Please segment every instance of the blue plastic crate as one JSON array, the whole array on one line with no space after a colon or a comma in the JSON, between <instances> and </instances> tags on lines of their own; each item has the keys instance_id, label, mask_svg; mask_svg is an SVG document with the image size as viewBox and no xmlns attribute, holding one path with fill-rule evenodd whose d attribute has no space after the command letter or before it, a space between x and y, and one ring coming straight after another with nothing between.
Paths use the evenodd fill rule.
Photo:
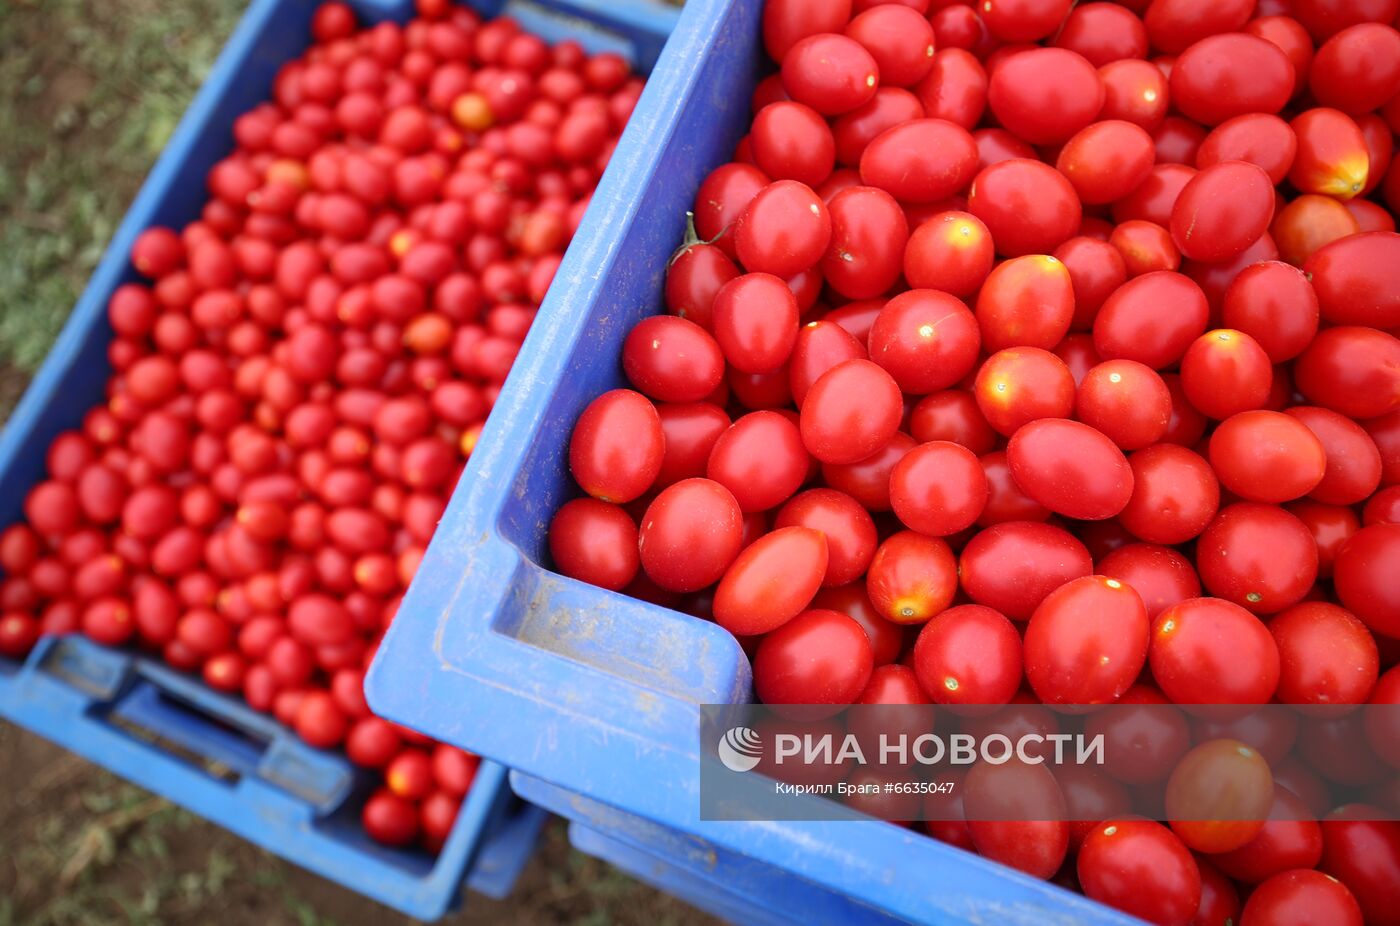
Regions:
<instances>
[{"instance_id":1,"label":"blue plastic crate","mask_svg":"<svg viewBox=\"0 0 1400 926\"><path fill-rule=\"evenodd\" d=\"M695 192L708 171L727 160L747 125L749 96L764 66L760 37L761 0L712 0L688 4L516 364L407 600L410 615L391 629L366 682L370 703L387 717L510 765L518 791L610 837L650 849L680 868L746 879L775 906L806 922L907 922L1036 924L1136 922L1086 899L892 826L876 822L730 823L699 821L698 704L739 702L750 698L750 664L732 635L712 623L585 585L544 569L547 527L556 508L576 492L566 466L570 429L584 407L598 394L625 384L618 356L631 325L660 308L667 258L680 241Z\"/></svg>"},{"instance_id":2,"label":"blue plastic crate","mask_svg":"<svg viewBox=\"0 0 1400 926\"><path fill-rule=\"evenodd\" d=\"M366 839L354 820L362 781L346 759L307 748L273 720L158 664L78 640L44 641L23 665L0 657L0 716L50 739L238 833L251 841L367 896L424 920L438 917L456 902L463 884L498 897L507 892L533 848L544 813L513 802L501 765L485 762L444 851L434 859L422 853L384 849ZM276 70L305 51L316 0L253 0L129 211L50 354L0 435L0 526L18 520L26 492L44 476L44 450L58 433L79 426L86 409L103 402L111 331L106 318L107 301L118 286L137 279L127 259L137 234L151 225L181 226L197 217L206 199L205 173L232 148L232 125L237 116L269 98ZM642 71L651 70L679 14L659 0L469 0L485 16L510 15L547 40L575 38L591 51L620 51ZM410 18L413 0L348 0L366 23ZM212 777L205 767L211 762L232 777ZM151 742L142 730L159 732L164 744Z\"/></svg>"}]
</instances>

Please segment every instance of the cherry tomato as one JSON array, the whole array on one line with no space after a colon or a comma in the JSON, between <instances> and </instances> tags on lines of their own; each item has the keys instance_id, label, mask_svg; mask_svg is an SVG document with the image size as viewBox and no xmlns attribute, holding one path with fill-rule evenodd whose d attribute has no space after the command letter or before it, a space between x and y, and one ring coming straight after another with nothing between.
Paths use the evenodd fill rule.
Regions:
<instances>
[{"instance_id":1,"label":"cherry tomato","mask_svg":"<svg viewBox=\"0 0 1400 926\"><path fill-rule=\"evenodd\" d=\"M831 219L825 203L810 187L795 180L778 180L757 192L737 219L734 226L734 247L740 263L750 272L772 274L782 279L788 279L816 265L825 253L831 239Z\"/></svg>"},{"instance_id":2,"label":"cherry tomato","mask_svg":"<svg viewBox=\"0 0 1400 926\"><path fill-rule=\"evenodd\" d=\"M1267 400L1272 382L1272 367L1270 359L1261 346L1249 335L1233 329L1216 329L1200 336L1188 349L1181 361L1181 383L1187 398L1196 409L1211 418L1222 420L1236 413L1262 407Z\"/></svg>"},{"instance_id":3,"label":"cherry tomato","mask_svg":"<svg viewBox=\"0 0 1400 926\"><path fill-rule=\"evenodd\" d=\"M1128 461L1133 473L1133 493L1118 517L1121 524L1139 538L1153 543L1170 544L1183 543L1199 535L1215 516L1219 501L1219 484L1209 463L1199 455L1183 447L1163 442L1130 455Z\"/></svg>"},{"instance_id":4,"label":"cherry tomato","mask_svg":"<svg viewBox=\"0 0 1400 926\"><path fill-rule=\"evenodd\" d=\"M701 238L719 248L731 259L737 258L735 225L757 194L768 186L771 181L761 170L750 164L732 163L720 166L708 175L697 192L694 209L696 230Z\"/></svg>"},{"instance_id":5,"label":"cherry tomato","mask_svg":"<svg viewBox=\"0 0 1400 926\"><path fill-rule=\"evenodd\" d=\"M1012 159L986 167L975 177L968 198L968 211L982 221L991 233L998 252L1009 257L1031 254L1048 254L1078 232L1082 216L1082 208L1073 188L1065 177L1047 164L1027 159Z\"/></svg>"},{"instance_id":6,"label":"cherry tomato","mask_svg":"<svg viewBox=\"0 0 1400 926\"><path fill-rule=\"evenodd\" d=\"M1364 622L1373 632L1389 637L1400 637L1400 594L1393 583L1394 570L1400 562L1400 524L1377 524L1365 527L1348 539L1338 554L1334 567L1334 584L1342 604Z\"/></svg>"},{"instance_id":7,"label":"cherry tomato","mask_svg":"<svg viewBox=\"0 0 1400 926\"><path fill-rule=\"evenodd\" d=\"M1183 50L1171 70L1169 81L1172 105L1187 117L1209 126L1217 125L1234 117L1250 113L1276 114L1289 101L1294 89L1296 76L1291 62L1279 47L1268 41L1249 34L1228 32L1202 38Z\"/></svg>"},{"instance_id":8,"label":"cherry tomato","mask_svg":"<svg viewBox=\"0 0 1400 926\"><path fill-rule=\"evenodd\" d=\"M1171 214L1171 230L1174 241L1186 257L1212 263L1226 261L1241 254L1267 230L1273 217L1274 200L1273 185L1262 167L1242 161L1228 161L1202 169L1181 190Z\"/></svg>"},{"instance_id":9,"label":"cherry tomato","mask_svg":"<svg viewBox=\"0 0 1400 926\"><path fill-rule=\"evenodd\" d=\"M850 0L824 0L814 3L797 0L774 0L764 5L762 24L764 46L772 60L781 61L791 47L803 38L823 32L840 32L851 17L852 7Z\"/></svg>"},{"instance_id":10,"label":"cherry tomato","mask_svg":"<svg viewBox=\"0 0 1400 926\"><path fill-rule=\"evenodd\" d=\"M1294 164L1299 142L1291 125L1275 115L1252 113L1230 119L1216 127L1206 138L1197 152L1196 167L1203 169L1227 161L1244 161L1255 164L1265 170L1273 184L1281 184Z\"/></svg>"},{"instance_id":11,"label":"cherry tomato","mask_svg":"<svg viewBox=\"0 0 1400 926\"><path fill-rule=\"evenodd\" d=\"M1324 602L1304 602L1287 609L1271 620L1268 625L1280 652L1281 672L1277 698L1287 703L1340 704L1362 703L1368 698L1379 674L1379 658L1375 642L1366 626L1347 610ZM1313 867L1315 860L1310 863L1290 867Z\"/></svg>"},{"instance_id":12,"label":"cherry tomato","mask_svg":"<svg viewBox=\"0 0 1400 926\"><path fill-rule=\"evenodd\" d=\"M857 109L838 117L833 123L831 130L834 137L837 164L853 167L858 165L867 146L886 130L900 124L924 117L925 112L917 97L911 92L891 86L881 86L871 100ZM828 181L837 176L833 174ZM855 180L860 181L857 173Z\"/></svg>"},{"instance_id":13,"label":"cherry tomato","mask_svg":"<svg viewBox=\"0 0 1400 926\"><path fill-rule=\"evenodd\" d=\"M1103 104L1104 90L1094 66L1081 55L1063 48L1036 48L1008 57L991 71L988 93L988 104L1002 126L1031 144L1055 144L1065 141L1094 120Z\"/></svg>"},{"instance_id":14,"label":"cherry tomato","mask_svg":"<svg viewBox=\"0 0 1400 926\"><path fill-rule=\"evenodd\" d=\"M740 276L721 287L713 302L713 325L716 342L726 361L735 369L745 373L768 373L782 366L790 355L797 336L799 317L797 302L791 290L784 281L768 273L755 272Z\"/></svg>"},{"instance_id":15,"label":"cherry tomato","mask_svg":"<svg viewBox=\"0 0 1400 926\"><path fill-rule=\"evenodd\" d=\"M1277 212L1270 229L1270 234L1277 243L1281 258L1296 266L1303 266L1315 252L1331 243L1358 233L1360 226L1344 204L1327 196L1303 195L1292 201Z\"/></svg>"},{"instance_id":16,"label":"cherry tomato","mask_svg":"<svg viewBox=\"0 0 1400 926\"><path fill-rule=\"evenodd\" d=\"M1353 895L1361 907L1367 921L1382 924L1394 921L1397 887L1400 883L1400 823L1381 819L1385 814L1363 805L1348 805L1339 808L1321 822L1323 850L1319 869L1341 881Z\"/></svg>"},{"instance_id":17,"label":"cherry tomato","mask_svg":"<svg viewBox=\"0 0 1400 926\"><path fill-rule=\"evenodd\" d=\"M862 182L886 191L902 202L915 203L938 202L966 188L976 174L978 167L977 147L970 133L961 126L943 119L918 119L889 128L870 142L861 156L860 169Z\"/></svg>"},{"instance_id":18,"label":"cherry tomato","mask_svg":"<svg viewBox=\"0 0 1400 926\"><path fill-rule=\"evenodd\" d=\"M888 444L898 430L903 410L900 390L894 379L882 367L870 361L857 359L843 362L826 372L813 384L806 397L800 415L801 437L809 452L824 463L841 464L855 463L872 455Z\"/></svg>"},{"instance_id":19,"label":"cherry tomato","mask_svg":"<svg viewBox=\"0 0 1400 926\"><path fill-rule=\"evenodd\" d=\"M1093 828L1085 837L1076 862L1079 881L1086 895L1095 900L1149 921L1164 924L1190 924L1199 906L1202 892L1200 872L1191 854L1176 835L1159 823L1135 818L1109 820Z\"/></svg>"},{"instance_id":20,"label":"cherry tomato","mask_svg":"<svg viewBox=\"0 0 1400 926\"><path fill-rule=\"evenodd\" d=\"M774 530L797 525L821 532L826 537L828 552L827 568L822 583L824 587L844 586L863 576L873 557L878 544L878 537L874 521L858 502L846 494L830 489L810 489L790 499L778 512L773 523Z\"/></svg>"},{"instance_id":21,"label":"cherry tomato","mask_svg":"<svg viewBox=\"0 0 1400 926\"><path fill-rule=\"evenodd\" d=\"M939 441L920 445L905 455L891 472L890 485L891 503L896 514L905 525L924 534L935 536L949 536L970 527L982 512L988 496L987 481L977 458L970 450L951 442Z\"/></svg>"},{"instance_id":22,"label":"cherry tomato","mask_svg":"<svg viewBox=\"0 0 1400 926\"><path fill-rule=\"evenodd\" d=\"M892 377L897 389L913 394L925 394L949 387L967 375L976 363L981 342L977 320L964 304L948 294L926 289L914 289L891 298L879 312L870 331L870 358ZM864 399L857 395L852 400Z\"/></svg>"},{"instance_id":23,"label":"cherry tomato","mask_svg":"<svg viewBox=\"0 0 1400 926\"><path fill-rule=\"evenodd\" d=\"M1341 882L1321 872L1296 869L1275 875L1258 886L1250 895L1241 914L1241 926L1275 926L1295 922L1323 922L1337 926L1361 926L1363 920L1362 911L1356 900Z\"/></svg>"},{"instance_id":24,"label":"cherry tomato","mask_svg":"<svg viewBox=\"0 0 1400 926\"><path fill-rule=\"evenodd\" d=\"M1119 580L1102 576L1088 576L1072 580L1048 595L1035 610L1027 626L1025 638L1025 665L1027 679L1037 696L1047 703L1097 704L1114 702L1132 684L1145 663L1148 643L1148 616L1139 594Z\"/></svg>"},{"instance_id":25,"label":"cherry tomato","mask_svg":"<svg viewBox=\"0 0 1400 926\"><path fill-rule=\"evenodd\" d=\"M859 624L843 613L827 610L808 610L792 618L764 637L754 656L753 667L755 692L759 699L768 704L850 704L856 700L869 682L873 668L873 656L869 640Z\"/></svg>"},{"instance_id":26,"label":"cherry tomato","mask_svg":"<svg viewBox=\"0 0 1400 926\"><path fill-rule=\"evenodd\" d=\"M1186 600L1162 611L1153 622L1148 657L1154 679L1167 697L1177 704L1257 704L1267 702L1276 688L1280 671L1277 647L1264 625L1247 610L1227 601L1211 597Z\"/></svg>"},{"instance_id":27,"label":"cherry tomato","mask_svg":"<svg viewBox=\"0 0 1400 926\"><path fill-rule=\"evenodd\" d=\"M789 527L776 530L760 538L740 553L725 572L715 592L713 609L716 622L737 635L748 636L768 632L788 622L808 606L825 576L828 557L826 538L821 532L803 527ZM863 679L851 698L865 685Z\"/></svg>"},{"instance_id":28,"label":"cherry tomato","mask_svg":"<svg viewBox=\"0 0 1400 926\"><path fill-rule=\"evenodd\" d=\"M1181 254L1167 229L1152 222L1134 219L1118 224L1109 236L1109 242L1119 253L1124 263L1127 277L1131 278L1152 272L1177 270L1181 262Z\"/></svg>"},{"instance_id":29,"label":"cherry tomato","mask_svg":"<svg viewBox=\"0 0 1400 926\"><path fill-rule=\"evenodd\" d=\"M1312 586L1317 574L1318 554L1310 532L1301 521L1280 507L1241 502L1224 508L1198 538L1196 552L1197 566L1204 586L1213 595L1228 600L1259 614L1274 613L1300 600Z\"/></svg>"},{"instance_id":30,"label":"cherry tomato","mask_svg":"<svg viewBox=\"0 0 1400 926\"><path fill-rule=\"evenodd\" d=\"M1210 461L1223 485L1233 493L1250 501L1278 503L1300 497L1313 490L1325 475L1326 457L1323 446L1306 426L1291 416L1266 410L1240 412L1222 422L1210 439L1209 450Z\"/></svg>"},{"instance_id":31,"label":"cherry tomato","mask_svg":"<svg viewBox=\"0 0 1400 926\"><path fill-rule=\"evenodd\" d=\"M914 85L924 77L932 67L935 52L934 31L927 18L920 12L900 4L882 4L871 7L855 16L844 30L846 36L860 43L876 60L881 85L888 87L905 87Z\"/></svg>"},{"instance_id":32,"label":"cherry tomato","mask_svg":"<svg viewBox=\"0 0 1400 926\"><path fill-rule=\"evenodd\" d=\"M1314 252L1304 267L1315 289L1322 317L1336 325L1359 325L1380 328L1400 327L1400 298L1393 287L1400 285L1400 275L1395 262L1400 259L1400 235L1387 232L1374 232L1346 238L1327 245Z\"/></svg>"},{"instance_id":33,"label":"cherry tomato","mask_svg":"<svg viewBox=\"0 0 1400 926\"><path fill-rule=\"evenodd\" d=\"M744 513L767 510L783 503L795 493L807 477L809 458L796 425L782 414L771 411L756 411L739 418L718 438L711 449L705 476L729 489Z\"/></svg>"},{"instance_id":34,"label":"cherry tomato","mask_svg":"<svg viewBox=\"0 0 1400 926\"><path fill-rule=\"evenodd\" d=\"M1261 833L1273 801L1274 786L1268 762L1257 749L1235 739L1216 738L1196 746L1177 762L1166 784L1164 808L1173 832L1191 849L1207 853L1225 853L1246 845Z\"/></svg>"},{"instance_id":35,"label":"cherry tomato","mask_svg":"<svg viewBox=\"0 0 1400 926\"><path fill-rule=\"evenodd\" d=\"M901 531L886 539L877 550L867 574L867 594L882 617L899 624L923 623L947 608L953 598L958 582L957 564L948 546L943 540L908 531Z\"/></svg>"},{"instance_id":36,"label":"cherry tomato","mask_svg":"<svg viewBox=\"0 0 1400 926\"><path fill-rule=\"evenodd\" d=\"M1068 582L1092 574L1092 562L1088 551L1080 541L1063 529L1048 524L1020 521L994 525L976 534L961 551L958 572L963 590L973 601L992 608L1015 620L1027 620L1048 594Z\"/></svg>"},{"instance_id":37,"label":"cherry tomato","mask_svg":"<svg viewBox=\"0 0 1400 926\"><path fill-rule=\"evenodd\" d=\"M794 180L815 188L831 174L836 162L836 144L831 128L817 111L802 103L786 100L769 104L755 115L750 134L753 156L757 167L774 180Z\"/></svg>"},{"instance_id":38,"label":"cherry tomato","mask_svg":"<svg viewBox=\"0 0 1400 926\"><path fill-rule=\"evenodd\" d=\"M1028 346L1049 350L1059 343L1068 331L1074 312L1074 289L1068 270L1059 260L1046 255L1028 255L1007 260L991 271L978 294L975 311L984 349L992 353L1009 347Z\"/></svg>"},{"instance_id":39,"label":"cherry tomato","mask_svg":"<svg viewBox=\"0 0 1400 926\"><path fill-rule=\"evenodd\" d=\"M983 4L981 10L982 19L993 36L1004 42L1035 42L1054 34L1070 13L1071 3L1066 0L1053 0L1049 2L1034 2L1030 0L992 0Z\"/></svg>"},{"instance_id":40,"label":"cherry tomato","mask_svg":"<svg viewBox=\"0 0 1400 926\"><path fill-rule=\"evenodd\" d=\"M1131 10L1111 4L1090 5L1086 3L1070 11L1053 40L1053 45L1075 51L1100 68L1116 60L1144 58L1148 49L1148 37L1143 23Z\"/></svg>"},{"instance_id":41,"label":"cherry tomato","mask_svg":"<svg viewBox=\"0 0 1400 926\"><path fill-rule=\"evenodd\" d=\"M794 402L800 409L810 388L821 375L845 360L866 359L866 350L860 342L837 323L825 319L808 323L800 328L788 364L789 381Z\"/></svg>"},{"instance_id":42,"label":"cherry tomato","mask_svg":"<svg viewBox=\"0 0 1400 926\"><path fill-rule=\"evenodd\" d=\"M707 479L692 478L682 480L666 488L651 502L641 520L638 541L640 562L648 577L660 587L675 592L696 591L712 584L723 576L741 550L743 515L733 495L720 484Z\"/></svg>"},{"instance_id":43,"label":"cherry tomato","mask_svg":"<svg viewBox=\"0 0 1400 926\"><path fill-rule=\"evenodd\" d=\"M890 474L896 464L917 443L904 432L897 432L884 448L872 455L854 463L844 464L822 463L822 474L824 481L830 486L854 497L869 511L889 511L891 507L889 489Z\"/></svg>"},{"instance_id":44,"label":"cherry tomato","mask_svg":"<svg viewBox=\"0 0 1400 926\"><path fill-rule=\"evenodd\" d=\"M1104 104L1099 114L1100 119L1118 119L1130 122L1150 132L1159 128L1167 116L1168 106L1168 85L1166 77L1159 68L1147 61L1130 58L1115 61L1101 65L1098 73L1105 92Z\"/></svg>"},{"instance_id":45,"label":"cherry tomato","mask_svg":"<svg viewBox=\"0 0 1400 926\"><path fill-rule=\"evenodd\" d=\"M974 389L978 407L988 423L1004 436L1014 434L1021 426L1038 419L1068 417L1074 407L1075 389L1072 374L1062 360L1047 351L1032 347L1017 347L999 351L983 363L977 374Z\"/></svg>"},{"instance_id":46,"label":"cherry tomato","mask_svg":"<svg viewBox=\"0 0 1400 926\"><path fill-rule=\"evenodd\" d=\"M1318 297L1314 287L1302 271L1277 261L1268 261L1252 265L1241 272L1226 290L1221 318L1225 325L1250 335L1266 352L1271 362L1276 364L1294 358L1305 349L1317 332L1319 313Z\"/></svg>"},{"instance_id":47,"label":"cherry tomato","mask_svg":"<svg viewBox=\"0 0 1400 926\"><path fill-rule=\"evenodd\" d=\"M910 417L910 431L919 442L950 441L965 447L979 455L991 451L997 444L997 435L979 409L973 394L964 389L951 389L927 395L915 406Z\"/></svg>"},{"instance_id":48,"label":"cherry tomato","mask_svg":"<svg viewBox=\"0 0 1400 926\"><path fill-rule=\"evenodd\" d=\"M664 450L664 442L659 417L654 406L640 393L619 389L602 394L586 408L575 426L570 444L570 469L579 485L589 494L605 502L624 503L641 496L654 482L659 471Z\"/></svg>"},{"instance_id":49,"label":"cherry tomato","mask_svg":"<svg viewBox=\"0 0 1400 926\"><path fill-rule=\"evenodd\" d=\"M981 62L967 50L942 43L935 53L931 70L914 88L925 117L945 119L970 130L976 126L985 110L988 85L988 78Z\"/></svg>"},{"instance_id":50,"label":"cherry tomato","mask_svg":"<svg viewBox=\"0 0 1400 926\"><path fill-rule=\"evenodd\" d=\"M1199 580L1189 560L1168 547L1151 544L1128 544L1112 552L1096 565L1102 575L1121 581L1135 590L1142 599L1149 618L1154 618L1164 609L1187 599L1199 596L1201 590Z\"/></svg>"},{"instance_id":51,"label":"cherry tomato","mask_svg":"<svg viewBox=\"0 0 1400 926\"><path fill-rule=\"evenodd\" d=\"M681 318L666 316L653 316L640 321L632 330L624 343L622 361L629 380L642 393L658 401L675 402L694 402L705 398L719 385L724 373L724 356L714 338L699 325Z\"/></svg>"},{"instance_id":52,"label":"cherry tomato","mask_svg":"<svg viewBox=\"0 0 1400 926\"><path fill-rule=\"evenodd\" d=\"M1117 248L1108 243L1084 236L1077 236L1060 245L1052 255L1064 264L1070 275L1074 291L1074 314L1071 325L1072 330L1083 331L1091 329L1096 315L1105 300L1128 279L1126 263Z\"/></svg>"},{"instance_id":53,"label":"cherry tomato","mask_svg":"<svg viewBox=\"0 0 1400 926\"><path fill-rule=\"evenodd\" d=\"M683 479L703 476L713 447L719 436L731 426L730 418L714 404L702 403L666 404L658 406L665 446L661 468L653 487L666 487Z\"/></svg>"},{"instance_id":54,"label":"cherry tomato","mask_svg":"<svg viewBox=\"0 0 1400 926\"><path fill-rule=\"evenodd\" d=\"M838 611L852 618L862 627L870 641L874 655L874 662L877 667L894 663L899 657L904 648L904 630L902 626L886 620L878 614L866 593L864 581L857 581L842 586L821 588L813 599L812 607Z\"/></svg>"},{"instance_id":55,"label":"cherry tomato","mask_svg":"<svg viewBox=\"0 0 1400 926\"><path fill-rule=\"evenodd\" d=\"M1056 163L1056 168L1068 178L1082 201L1091 204L1106 204L1122 198L1130 193L1145 180L1150 173L1156 158L1152 140L1146 131L1130 122L1119 120L1105 120L1087 126L1074 135L1062 148Z\"/></svg>"},{"instance_id":56,"label":"cherry tomato","mask_svg":"<svg viewBox=\"0 0 1400 926\"><path fill-rule=\"evenodd\" d=\"M1099 520L1115 516L1126 506L1133 489L1132 471L1122 453L1105 435L1082 423L1061 419L1042 419L1025 425L1012 436L1007 449L1007 457L1013 480L1033 499L1056 513L1083 520Z\"/></svg>"},{"instance_id":57,"label":"cherry tomato","mask_svg":"<svg viewBox=\"0 0 1400 926\"><path fill-rule=\"evenodd\" d=\"M1167 272L1154 272L1130 280L1108 297L1093 322L1094 345L1103 358L1135 360L1159 371L1179 361L1193 341L1205 331L1209 315L1209 306L1199 286L1183 275ZM1174 306L1173 313L1162 313L1156 308L1164 303Z\"/></svg>"},{"instance_id":58,"label":"cherry tomato","mask_svg":"<svg viewBox=\"0 0 1400 926\"><path fill-rule=\"evenodd\" d=\"M1327 461L1323 480L1310 492L1310 497L1327 504L1346 505L1362 502L1376 491L1382 475L1382 463L1379 450L1364 429L1346 417L1326 409L1304 406L1288 408L1286 413L1304 423L1322 445Z\"/></svg>"},{"instance_id":59,"label":"cherry tomato","mask_svg":"<svg viewBox=\"0 0 1400 926\"><path fill-rule=\"evenodd\" d=\"M781 58L781 74L784 88L792 98L827 116L838 115L857 108L872 98L880 81L880 70L871 54L858 41L832 31L807 36L797 41Z\"/></svg>"},{"instance_id":60,"label":"cherry tomato","mask_svg":"<svg viewBox=\"0 0 1400 926\"><path fill-rule=\"evenodd\" d=\"M1157 373L1140 363L1130 360L1111 360L1094 366L1085 375L1078 388L1075 416L1082 422L1106 435L1123 450L1141 449L1158 441L1165 433L1171 417L1171 395L1165 383Z\"/></svg>"},{"instance_id":61,"label":"cherry tomato","mask_svg":"<svg viewBox=\"0 0 1400 926\"><path fill-rule=\"evenodd\" d=\"M887 193L879 189L857 186L839 192L828 202L832 225L831 243L821 265L827 284L847 298L860 299L878 296L890 289L898 279L902 269L908 236L907 223L898 203Z\"/></svg>"},{"instance_id":62,"label":"cherry tomato","mask_svg":"<svg viewBox=\"0 0 1400 926\"><path fill-rule=\"evenodd\" d=\"M968 771L963 783L965 813L969 834L979 855L1038 878L1047 879L1061 867L1068 849L1069 826L1065 819L1064 798L1052 773L1043 765L1028 764L1017 761L1001 765L979 762Z\"/></svg>"},{"instance_id":63,"label":"cherry tomato","mask_svg":"<svg viewBox=\"0 0 1400 926\"><path fill-rule=\"evenodd\" d=\"M1322 330L1294 364L1294 379L1298 390L1313 403L1355 419L1375 418L1400 408L1400 340L1369 327L1341 326Z\"/></svg>"},{"instance_id":64,"label":"cherry tomato","mask_svg":"<svg viewBox=\"0 0 1400 926\"><path fill-rule=\"evenodd\" d=\"M921 687L934 702L942 704L1000 704L1009 702L1019 686L1022 674L1021 640L1013 625L996 610L978 605L964 605L945 610L922 627L914 648L913 665Z\"/></svg>"},{"instance_id":65,"label":"cherry tomato","mask_svg":"<svg viewBox=\"0 0 1400 926\"><path fill-rule=\"evenodd\" d=\"M1319 104L1335 108L1352 115L1360 115L1379 108L1400 93L1400 33L1385 23L1360 23L1337 32L1318 48L1310 73L1310 90Z\"/></svg>"}]
</instances>

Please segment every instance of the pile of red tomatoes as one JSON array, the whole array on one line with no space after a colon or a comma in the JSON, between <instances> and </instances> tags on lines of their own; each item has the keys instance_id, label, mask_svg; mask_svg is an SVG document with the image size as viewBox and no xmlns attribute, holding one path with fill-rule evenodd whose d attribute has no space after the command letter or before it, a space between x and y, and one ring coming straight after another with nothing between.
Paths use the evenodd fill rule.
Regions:
<instances>
[{"instance_id":1,"label":"pile of red tomatoes","mask_svg":"<svg viewBox=\"0 0 1400 926\"><path fill-rule=\"evenodd\" d=\"M148 283L124 285L111 297L108 400L48 448L48 476L24 501L27 521L0 534L0 656L23 657L41 636L81 632L102 644L138 646L279 718L315 747L343 747L354 763L383 772L384 784L363 809L364 826L381 843L438 848L447 836L476 770L477 758L372 716L362 692L364 672L412 577L643 83L617 54L587 55L572 41L552 47L506 18L488 22L446 0L418 0L419 19L361 30L346 4L326 3L314 13L312 48L278 73L271 101L237 118L235 151L208 172L209 202L181 232L152 227L137 239L130 259Z\"/></svg>"},{"instance_id":2,"label":"pile of red tomatoes","mask_svg":"<svg viewBox=\"0 0 1400 926\"><path fill-rule=\"evenodd\" d=\"M1400 2L1389 0L1000 0L768 0L762 37L777 70L756 86L751 131L697 192L693 235L669 263L663 314L640 321L626 339L620 360L631 387L599 395L577 420L568 461L584 496L564 504L550 525L549 548L561 573L717 621L751 654L756 698L774 704L1396 703L1400 698L1400 244L1392 214L1400 205L1394 138L1400 127ZM1188 827L1096 817L1081 827L990 822L928 826L939 837L1162 924L1400 923L1400 825L1354 805L1321 820L1257 820L1207 844ZM1312 792L1320 771L1297 762L1274 770L1278 803ZM1393 782L1398 770L1374 761L1357 784Z\"/></svg>"}]
</instances>

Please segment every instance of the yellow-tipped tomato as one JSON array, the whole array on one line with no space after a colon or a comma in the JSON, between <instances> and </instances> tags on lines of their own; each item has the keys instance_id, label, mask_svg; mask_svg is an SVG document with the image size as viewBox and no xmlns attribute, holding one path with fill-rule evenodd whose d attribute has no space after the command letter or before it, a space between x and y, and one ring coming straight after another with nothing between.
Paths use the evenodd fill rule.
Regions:
<instances>
[{"instance_id":1,"label":"yellow-tipped tomato","mask_svg":"<svg viewBox=\"0 0 1400 926\"><path fill-rule=\"evenodd\" d=\"M1296 117L1291 123L1298 140L1297 154L1289 174L1289 181L1302 192L1328 196L1347 201L1366 190L1369 171L1369 154L1364 134L1355 121L1339 110L1322 107L1309 110Z\"/></svg>"},{"instance_id":2,"label":"yellow-tipped tomato","mask_svg":"<svg viewBox=\"0 0 1400 926\"><path fill-rule=\"evenodd\" d=\"M978 295L975 312L981 333L983 349L990 352L1010 347L1025 346L1052 349L1067 334L1074 312L1074 291L1069 271L1062 262L1048 255L1033 254L1007 260L992 271Z\"/></svg>"},{"instance_id":3,"label":"yellow-tipped tomato","mask_svg":"<svg viewBox=\"0 0 1400 926\"><path fill-rule=\"evenodd\" d=\"M867 573L867 591L872 603L883 617L896 623L905 624L924 623L947 608L951 603L957 588L958 580L957 564L946 541L911 531L901 531L887 539L878 549Z\"/></svg>"},{"instance_id":4,"label":"yellow-tipped tomato","mask_svg":"<svg viewBox=\"0 0 1400 926\"><path fill-rule=\"evenodd\" d=\"M1039 348L1019 347L999 351L984 362L976 378L974 392L979 410L993 428L1007 437L1029 421L1049 417L1070 417L1074 407L1076 389L1074 379L1067 365L1053 353Z\"/></svg>"}]
</instances>

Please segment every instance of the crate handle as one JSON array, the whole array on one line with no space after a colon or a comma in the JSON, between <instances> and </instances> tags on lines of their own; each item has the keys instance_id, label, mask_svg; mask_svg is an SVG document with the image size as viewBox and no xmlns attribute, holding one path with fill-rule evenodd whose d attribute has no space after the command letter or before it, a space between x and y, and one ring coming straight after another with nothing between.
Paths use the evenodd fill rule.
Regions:
<instances>
[{"instance_id":1,"label":"crate handle","mask_svg":"<svg viewBox=\"0 0 1400 926\"><path fill-rule=\"evenodd\" d=\"M343 804L354 788L355 773L344 759L305 745L274 719L260 714L234 698L208 689L201 681L149 660L102 648L78 637L55 640L38 661L36 670L89 697L87 714L232 787L242 778L256 778L310 805L319 816L331 813Z\"/></svg>"}]
</instances>

